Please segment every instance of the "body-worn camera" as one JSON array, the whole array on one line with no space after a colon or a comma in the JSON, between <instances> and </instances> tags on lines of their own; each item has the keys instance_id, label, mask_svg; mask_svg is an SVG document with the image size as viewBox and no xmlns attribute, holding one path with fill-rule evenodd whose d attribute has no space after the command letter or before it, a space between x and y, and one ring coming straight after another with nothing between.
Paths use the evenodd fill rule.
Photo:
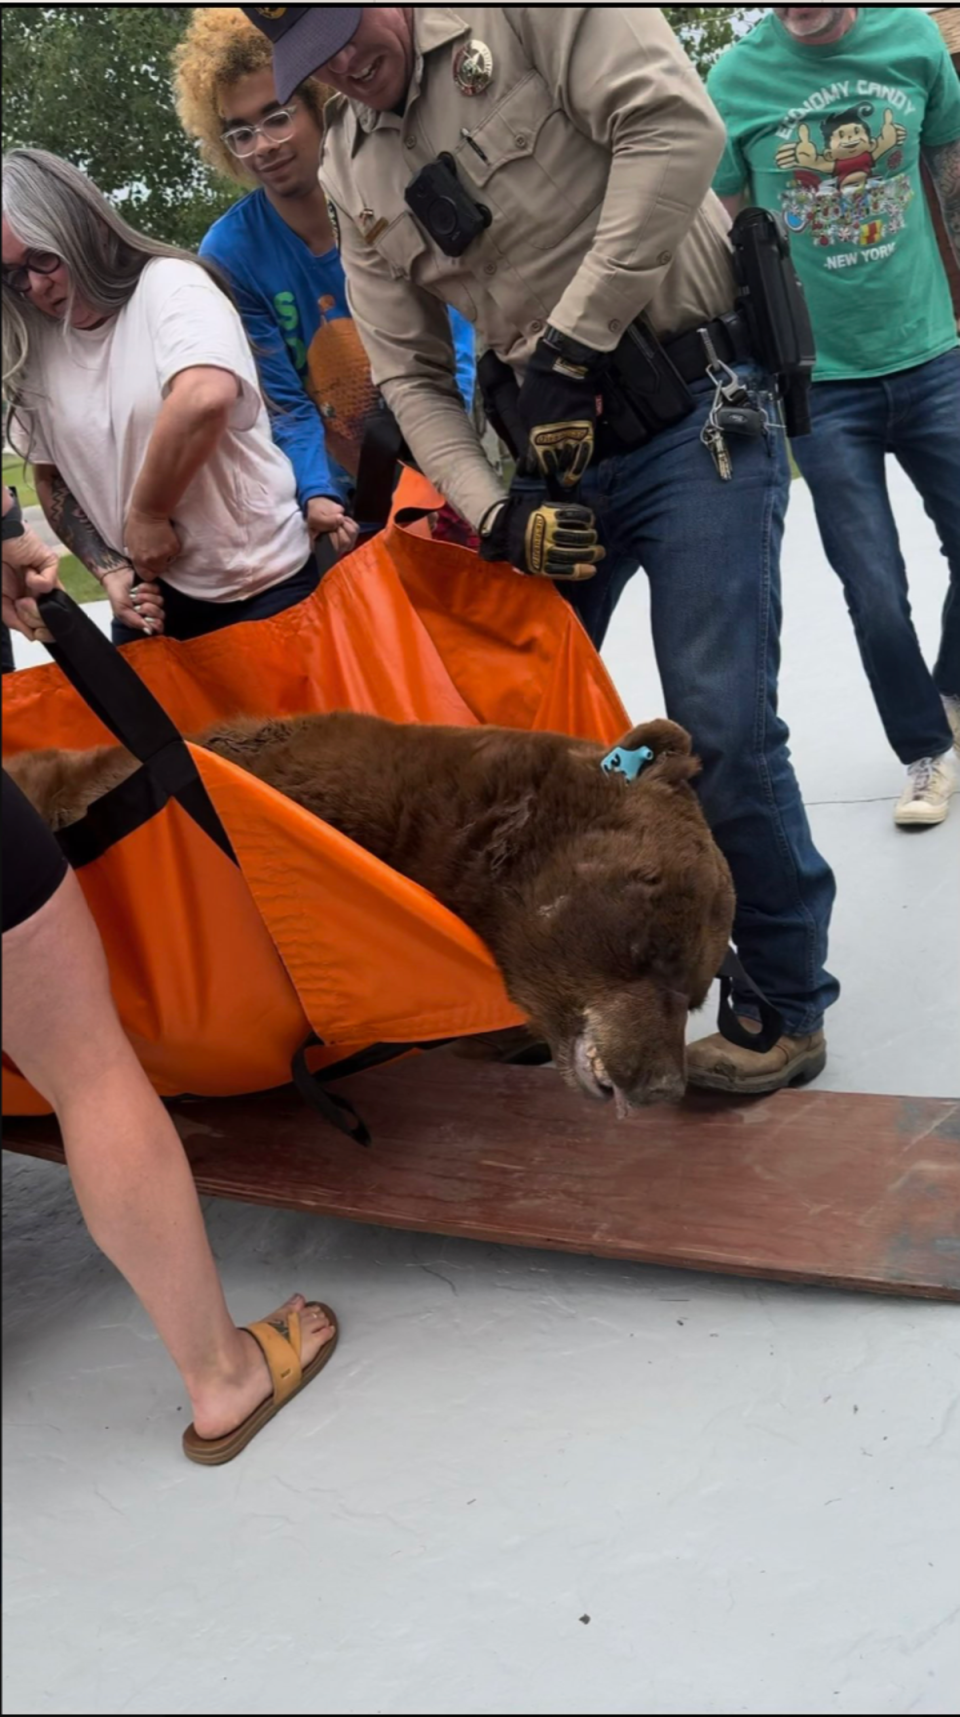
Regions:
<instances>
[{"instance_id":1,"label":"body-worn camera","mask_svg":"<svg viewBox=\"0 0 960 1717\"><path fill-rule=\"evenodd\" d=\"M454 157L445 152L421 168L406 188L405 199L412 212L444 254L455 257L461 256L472 241L491 223L490 210L470 197L459 182Z\"/></svg>"}]
</instances>

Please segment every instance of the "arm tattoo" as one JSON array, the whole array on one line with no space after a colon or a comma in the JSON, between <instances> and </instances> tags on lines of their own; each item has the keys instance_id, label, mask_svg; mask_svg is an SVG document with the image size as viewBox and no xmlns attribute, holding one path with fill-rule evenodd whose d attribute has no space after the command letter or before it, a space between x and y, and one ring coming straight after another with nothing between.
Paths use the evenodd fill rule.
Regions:
<instances>
[{"instance_id":1,"label":"arm tattoo","mask_svg":"<svg viewBox=\"0 0 960 1717\"><path fill-rule=\"evenodd\" d=\"M943 213L946 230L956 259L960 264L960 139L924 152L936 188Z\"/></svg>"},{"instance_id":2,"label":"arm tattoo","mask_svg":"<svg viewBox=\"0 0 960 1717\"><path fill-rule=\"evenodd\" d=\"M50 479L49 522L59 538L77 557L99 581L109 573L129 568L129 560L108 546L58 471L54 471Z\"/></svg>"}]
</instances>

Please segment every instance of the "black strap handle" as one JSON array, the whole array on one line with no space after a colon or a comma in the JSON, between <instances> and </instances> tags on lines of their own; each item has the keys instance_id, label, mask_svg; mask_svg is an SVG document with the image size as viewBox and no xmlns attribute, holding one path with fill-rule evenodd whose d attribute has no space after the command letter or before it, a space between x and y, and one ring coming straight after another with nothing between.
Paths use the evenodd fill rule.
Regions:
<instances>
[{"instance_id":1,"label":"black strap handle","mask_svg":"<svg viewBox=\"0 0 960 1717\"><path fill-rule=\"evenodd\" d=\"M526 452L528 439L517 410L520 386L514 370L492 350L488 349L478 361L476 372L485 414L501 441L518 463Z\"/></svg>"},{"instance_id":2,"label":"black strap handle","mask_svg":"<svg viewBox=\"0 0 960 1717\"><path fill-rule=\"evenodd\" d=\"M348 1101L326 1090L323 1084L323 1072L312 1074L306 1065L306 1051L310 1048L322 1044L323 1040L311 1031L291 1060L292 1078L302 1098L333 1126L363 1146L370 1146L371 1136L365 1123Z\"/></svg>"},{"instance_id":3,"label":"black strap handle","mask_svg":"<svg viewBox=\"0 0 960 1717\"><path fill-rule=\"evenodd\" d=\"M371 1136L366 1124L349 1102L326 1089L328 1083L393 1061L414 1050L424 1051L441 1048L458 1040L453 1037L423 1041L373 1044L313 1073L308 1070L305 1051L324 1042L312 1031L294 1056L291 1063L292 1078L302 1097L334 1126L365 1147L371 1143Z\"/></svg>"},{"instance_id":4,"label":"black strap handle","mask_svg":"<svg viewBox=\"0 0 960 1717\"><path fill-rule=\"evenodd\" d=\"M127 660L65 591L57 590L38 599L39 612L54 641L46 646L57 666L93 712L140 763L148 768L167 796L174 797L231 860L236 862L232 847L178 728Z\"/></svg>"},{"instance_id":5,"label":"black strap handle","mask_svg":"<svg viewBox=\"0 0 960 1717\"><path fill-rule=\"evenodd\" d=\"M313 549L313 557L321 580L332 568L339 557L333 546L329 532L317 536Z\"/></svg>"},{"instance_id":6,"label":"black strap handle","mask_svg":"<svg viewBox=\"0 0 960 1717\"><path fill-rule=\"evenodd\" d=\"M388 521L400 460L412 464L413 460L396 419L385 403L381 403L365 424L359 459L356 487L352 505L353 514L365 536L382 529Z\"/></svg>"},{"instance_id":7,"label":"black strap handle","mask_svg":"<svg viewBox=\"0 0 960 1717\"><path fill-rule=\"evenodd\" d=\"M168 746L182 746L182 735L163 708L124 657L65 591L57 590L39 599L38 605L43 622L53 636L54 644L47 646L55 662L86 703L123 745L143 763L153 762Z\"/></svg>"},{"instance_id":8,"label":"black strap handle","mask_svg":"<svg viewBox=\"0 0 960 1717\"><path fill-rule=\"evenodd\" d=\"M720 980L721 991L718 1013L718 1030L725 1039L737 1046L762 1054L772 1049L783 1034L784 1025L783 1016L768 1000L744 968L735 949L729 947L717 975ZM761 1027L760 1033L751 1032L742 1026L731 1001L734 982L749 989L758 999Z\"/></svg>"}]
</instances>

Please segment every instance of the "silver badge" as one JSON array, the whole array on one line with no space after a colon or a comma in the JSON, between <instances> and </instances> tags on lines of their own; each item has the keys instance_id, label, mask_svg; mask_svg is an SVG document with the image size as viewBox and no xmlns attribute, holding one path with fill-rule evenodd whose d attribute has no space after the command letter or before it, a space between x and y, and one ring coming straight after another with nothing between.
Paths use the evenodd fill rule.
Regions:
<instances>
[{"instance_id":1,"label":"silver badge","mask_svg":"<svg viewBox=\"0 0 960 1717\"><path fill-rule=\"evenodd\" d=\"M326 208L333 232L336 248L341 250L341 233L339 211L331 198L326 197Z\"/></svg>"},{"instance_id":2,"label":"silver badge","mask_svg":"<svg viewBox=\"0 0 960 1717\"><path fill-rule=\"evenodd\" d=\"M482 41L472 39L457 49L453 63L453 77L460 91L464 96L473 97L484 92L493 80L493 58L489 47Z\"/></svg>"}]
</instances>

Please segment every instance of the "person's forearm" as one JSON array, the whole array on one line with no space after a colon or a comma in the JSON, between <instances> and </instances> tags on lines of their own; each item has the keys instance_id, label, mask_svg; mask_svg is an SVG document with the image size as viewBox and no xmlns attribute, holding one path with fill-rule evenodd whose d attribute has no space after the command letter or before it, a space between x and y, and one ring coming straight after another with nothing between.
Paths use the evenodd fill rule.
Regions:
<instances>
[{"instance_id":1,"label":"person's forearm","mask_svg":"<svg viewBox=\"0 0 960 1717\"><path fill-rule=\"evenodd\" d=\"M660 191L649 199L641 220L637 215L636 161L643 148L641 123L625 126L622 150L614 154L600 219L591 248L550 315L550 322L561 332L599 351L612 351L623 328L644 310L691 226L706 196L723 149L723 131L719 121L700 113L700 134L694 137L700 143L699 174L688 173L685 193L678 192L676 204ZM651 146L647 153L652 164L661 150ZM635 235L642 230L642 243Z\"/></svg>"},{"instance_id":2,"label":"person's forearm","mask_svg":"<svg viewBox=\"0 0 960 1717\"><path fill-rule=\"evenodd\" d=\"M458 395L418 379L404 377L385 382L381 389L421 470L447 500L476 531L494 503L505 498L506 490L486 457L475 429Z\"/></svg>"},{"instance_id":3,"label":"person's forearm","mask_svg":"<svg viewBox=\"0 0 960 1717\"><path fill-rule=\"evenodd\" d=\"M57 537L99 581L112 572L126 569L129 563L124 556L113 549L106 543L57 469L48 465L35 467L34 478L37 495L45 515Z\"/></svg>"},{"instance_id":4,"label":"person's forearm","mask_svg":"<svg viewBox=\"0 0 960 1717\"><path fill-rule=\"evenodd\" d=\"M725 147L726 127L661 11L657 8L565 6L506 8L534 66L565 115L610 158L606 189L590 248L548 317L558 331L598 351L613 350L625 326L647 307L704 203Z\"/></svg>"},{"instance_id":5,"label":"person's forearm","mask_svg":"<svg viewBox=\"0 0 960 1717\"><path fill-rule=\"evenodd\" d=\"M171 519L187 487L215 450L228 425L232 401L236 398L236 380L226 372L193 370L177 377L159 413L131 499L130 510Z\"/></svg>"},{"instance_id":6,"label":"person's forearm","mask_svg":"<svg viewBox=\"0 0 960 1717\"><path fill-rule=\"evenodd\" d=\"M942 209L945 228L956 260L960 264L960 139L954 142L926 151L926 158Z\"/></svg>"},{"instance_id":7,"label":"person's forearm","mask_svg":"<svg viewBox=\"0 0 960 1717\"><path fill-rule=\"evenodd\" d=\"M326 450L323 420L316 407L306 394L302 393L298 410L287 410L282 407L270 412L270 424L273 440L290 462L296 479L298 504L304 512L310 500L317 497L339 498L340 486L334 476Z\"/></svg>"}]
</instances>

